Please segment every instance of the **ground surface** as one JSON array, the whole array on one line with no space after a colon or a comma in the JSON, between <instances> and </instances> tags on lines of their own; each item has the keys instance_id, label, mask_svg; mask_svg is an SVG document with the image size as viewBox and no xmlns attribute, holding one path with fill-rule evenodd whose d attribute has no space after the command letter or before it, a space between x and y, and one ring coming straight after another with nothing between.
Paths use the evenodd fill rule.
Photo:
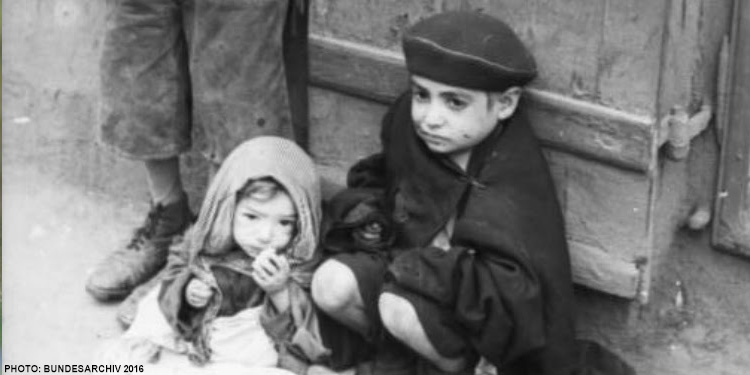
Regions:
<instances>
[{"instance_id":1,"label":"ground surface","mask_svg":"<svg viewBox=\"0 0 750 375\"><path fill-rule=\"evenodd\" d=\"M92 354L103 341L117 335L121 332L114 319L115 305L98 304L85 293L84 284L87 273L105 253L115 247L139 220L139 209L125 202L113 201L102 196L82 191L23 168L9 168L4 164L2 193L3 207L3 256L5 265L3 275L4 304L3 317L3 355L5 364L90 364Z\"/></svg>"}]
</instances>

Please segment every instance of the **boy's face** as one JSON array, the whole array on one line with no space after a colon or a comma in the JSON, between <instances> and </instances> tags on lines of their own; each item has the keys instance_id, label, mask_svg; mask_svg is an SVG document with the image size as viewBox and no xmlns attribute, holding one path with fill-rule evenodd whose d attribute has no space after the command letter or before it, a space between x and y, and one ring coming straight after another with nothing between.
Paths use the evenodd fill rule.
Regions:
<instances>
[{"instance_id":1,"label":"boy's face","mask_svg":"<svg viewBox=\"0 0 750 375\"><path fill-rule=\"evenodd\" d=\"M413 75L411 79L412 103L411 113L417 135L421 138L430 150L439 154L445 154L455 160L463 155L468 155L473 147L480 143L494 130L501 115L500 110L501 105L494 102L493 95L485 92L448 85L422 77Z\"/></svg>"},{"instance_id":2,"label":"boy's face","mask_svg":"<svg viewBox=\"0 0 750 375\"><path fill-rule=\"evenodd\" d=\"M287 193L279 192L267 200L261 200L251 197L242 198L237 204L233 221L233 235L236 243L250 256L256 256L263 251L268 249L277 250L283 249L289 245L295 233L297 218L295 207Z\"/></svg>"}]
</instances>

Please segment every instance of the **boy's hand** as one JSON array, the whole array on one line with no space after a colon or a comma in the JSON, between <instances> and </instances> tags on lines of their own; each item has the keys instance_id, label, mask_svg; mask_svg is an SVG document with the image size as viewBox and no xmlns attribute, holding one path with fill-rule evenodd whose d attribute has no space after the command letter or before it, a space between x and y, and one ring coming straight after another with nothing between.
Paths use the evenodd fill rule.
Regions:
<instances>
[{"instance_id":1,"label":"boy's hand","mask_svg":"<svg viewBox=\"0 0 750 375\"><path fill-rule=\"evenodd\" d=\"M199 308L205 307L212 296L214 292L206 283L194 277L188 284L186 288L185 295L187 301L190 305L194 307Z\"/></svg>"},{"instance_id":2,"label":"boy's hand","mask_svg":"<svg viewBox=\"0 0 750 375\"><path fill-rule=\"evenodd\" d=\"M379 223L375 221L366 224L355 229L354 228L353 235L355 240L363 244L372 246L377 245L383 241L382 237L383 233L383 226Z\"/></svg>"},{"instance_id":3,"label":"boy's hand","mask_svg":"<svg viewBox=\"0 0 750 375\"><path fill-rule=\"evenodd\" d=\"M373 221L365 225L361 230L361 234L363 238L369 241L380 241L382 236L383 228L381 224L377 222Z\"/></svg>"},{"instance_id":4,"label":"boy's hand","mask_svg":"<svg viewBox=\"0 0 750 375\"><path fill-rule=\"evenodd\" d=\"M266 293L271 294L284 290L291 274L290 267L286 257L276 254L276 250L268 249L258 255L252 265L253 270L252 274L255 281Z\"/></svg>"}]
</instances>

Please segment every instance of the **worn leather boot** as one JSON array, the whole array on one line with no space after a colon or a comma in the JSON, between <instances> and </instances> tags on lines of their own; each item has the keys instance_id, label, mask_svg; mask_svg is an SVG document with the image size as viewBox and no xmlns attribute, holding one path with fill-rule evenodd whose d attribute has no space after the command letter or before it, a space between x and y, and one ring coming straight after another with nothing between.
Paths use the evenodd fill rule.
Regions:
<instances>
[{"instance_id":1,"label":"worn leather boot","mask_svg":"<svg viewBox=\"0 0 750 375\"><path fill-rule=\"evenodd\" d=\"M87 292L96 299L102 301L121 300L130 294L134 288L153 277L166 264L168 249L174 236L182 234L190 224L193 216L189 208L186 194L182 192L182 197L179 201L164 206L160 204L153 205L143 225L135 231L133 237L125 247L117 250L105 258L95 269L88 279L86 285Z\"/></svg>"}]
</instances>

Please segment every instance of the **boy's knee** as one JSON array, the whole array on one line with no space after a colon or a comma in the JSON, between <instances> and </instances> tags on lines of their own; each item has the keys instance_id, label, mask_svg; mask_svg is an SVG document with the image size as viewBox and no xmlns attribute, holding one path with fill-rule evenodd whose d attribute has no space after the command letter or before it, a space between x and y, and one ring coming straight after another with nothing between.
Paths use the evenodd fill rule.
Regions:
<instances>
[{"instance_id":1,"label":"boy's knee","mask_svg":"<svg viewBox=\"0 0 750 375\"><path fill-rule=\"evenodd\" d=\"M355 302L358 289L355 276L351 269L344 264L334 259L329 259L320 265L313 275L311 286L311 292L313 300L321 309L328 312L337 311L345 308Z\"/></svg>"},{"instance_id":2,"label":"boy's knee","mask_svg":"<svg viewBox=\"0 0 750 375\"><path fill-rule=\"evenodd\" d=\"M421 326L414 308L407 300L394 294L385 292L381 294L379 298L378 305L381 320L386 329L397 338L403 339L411 335L414 329Z\"/></svg>"}]
</instances>

